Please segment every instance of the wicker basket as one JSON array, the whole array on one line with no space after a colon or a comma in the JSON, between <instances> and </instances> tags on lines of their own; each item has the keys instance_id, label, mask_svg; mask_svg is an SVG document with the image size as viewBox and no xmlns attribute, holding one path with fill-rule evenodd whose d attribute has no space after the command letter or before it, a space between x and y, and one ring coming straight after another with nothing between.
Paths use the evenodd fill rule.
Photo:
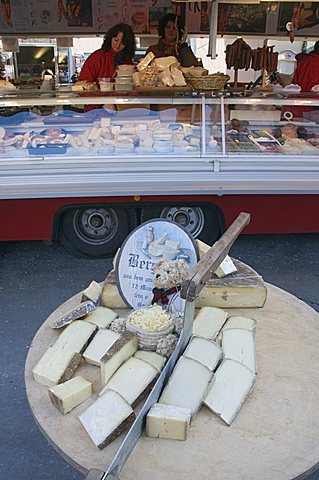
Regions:
<instances>
[{"instance_id":1,"label":"wicker basket","mask_svg":"<svg viewBox=\"0 0 319 480\"><path fill-rule=\"evenodd\" d=\"M126 324L126 329L136 335L138 339L138 343L139 349L151 351L156 351L158 340L173 332L174 328L174 322L172 317L171 321L165 325L162 329L158 330L142 329L135 326L130 323L130 316L127 317Z\"/></svg>"},{"instance_id":2,"label":"wicker basket","mask_svg":"<svg viewBox=\"0 0 319 480\"><path fill-rule=\"evenodd\" d=\"M212 90L222 90L226 84L230 77L227 75L216 73L217 74L207 75L198 78L186 76L185 79L186 81L192 89L197 90L211 91Z\"/></svg>"}]
</instances>

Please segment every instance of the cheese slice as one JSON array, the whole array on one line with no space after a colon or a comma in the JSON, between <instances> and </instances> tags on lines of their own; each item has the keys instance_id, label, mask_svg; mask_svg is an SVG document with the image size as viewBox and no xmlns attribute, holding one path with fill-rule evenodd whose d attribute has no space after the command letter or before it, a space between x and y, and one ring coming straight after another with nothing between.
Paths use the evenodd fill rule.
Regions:
<instances>
[{"instance_id":1,"label":"cheese slice","mask_svg":"<svg viewBox=\"0 0 319 480\"><path fill-rule=\"evenodd\" d=\"M249 368L252 372L257 373L256 357L255 340L255 332L253 331L237 328L230 328L223 331L222 336L222 346L224 353L225 358L235 360Z\"/></svg>"},{"instance_id":2,"label":"cheese slice","mask_svg":"<svg viewBox=\"0 0 319 480\"><path fill-rule=\"evenodd\" d=\"M179 359L168 382L163 391L158 403L162 404L175 406L190 409L192 418L196 414L202 403L204 397L206 396L209 383L211 381L213 374L208 368L195 360L181 356Z\"/></svg>"},{"instance_id":3,"label":"cheese slice","mask_svg":"<svg viewBox=\"0 0 319 480\"><path fill-rule=\"evenodd\" d=\"M120 334L107 329L100 329L96 334L84 352L83 356L86 362L93 365L100 366L101 364L101 359L105 354L120 337Z\"/></svg>"},{"instance_id":4,"label":"cheese slice","mask_svg":"<svg viewBox=\"0 0 319 480\"><path fill-rule=\"evenodd\" d=\"M96 446L101 450L119 435L134 422L135 416L133 409L131 407L121 395L114 391L107 389L104 394L98 397L95 402L84 411L78 418Z\"/></svg>"},{"instance_id":5,"label":"cheese slice","mask_svg":"<svg viewBox=\"0 0 319 480\"><path fill-rule=\"evenodd\" d=\"M186 440L189 428L191 416L191 412L189 409L156 403L151 408L147 415L146 422L146 436L158 438L178 440Z\"/></svg>"},{"instance_id":6,"label":"cheese slice","mask_svg":"<svg viewBox=\"0 0 319 480\"><path fill-rule=\"evenodd\" d=\"M96 281L92 281L88 287L82 292L82 301L90 300L94 302L95 303L97 303L102 292L102 286L98 283Z\"/></svg>"},{"instance_id":7,"label":"cheese slice","mask_svg":"<svg viewBox=\"0 0 319 480\"><path fill-rule=\"evenodd\" d=\"M106 384L119 367L135 353L138 348L138 338L130 332L125 332L112 346L101 359L100 363L101 365L101 381L103 387Z\"/></svg>"},{"instance_id":8,"label":"cheese slice","mask_svg":"<svg viewBox=\"0 0 319 480\"><path fill-rule=\"evenodd\" d=\"M166 357L155 352L142 350L137 350L135 354L134 353L134 357L144 361L148 363L158 370L159 371L161 371L166 361Z\"/></svg>"},{"instance_id":9,"label":"cheese slice","mask_svg":"<svg viewBox=\"0 0 319 480\"><path fill-rule=\"evenodd\" d=\"M79 405L86 400L92 395L92 384L81 376L77 376L65 382L58 385L52 387L48 389L49 397L52 402L60 412L64 415L69 412L74 408Z\"/></svg>"},{"instance_id":10,"label":"cheese slice","mask_svg":"<svg viewBox=\"0 0 319 480\"><path fill-rule=\"evenodd\" d=\"M227 329L237 328L244 329L252 331L255 330L256 326L256 321L250 318L238 316L232 316L227 319L227 320L224 326L223 327L222 331L224 331Z\"/></svg>"},{"instance_id":11,"label":"cheese slice","mask_svg":"<svg viewBox=\"0 0 319 480\"><path fill-rule=\"evenodd\" d=\"M223 355L223 351L220 346L213 342L203 338L197 337L193 337L189 343L183 355L185 357L190 358L199 362L210 370L214 371L219 363L222 359Z\"/></svg>"},{"instance_id":12,"label":"cheese slice","mask_svg":"<svg viewBox=\"0 0 319 480\"><path fill-rule=\"evenodd\" d=\"M106 384L106 388L109 388L117 392L133 407L137 405L150 388L158 376L159 372L158 370L148 363L135 357L131 357L118 369Z\"/></svg>"},{"instance_id":13,"label":"cheese slice","mask_svg":"<svg viewBox=\"0 0 319 480\"><path fill-rule=\"evenodd\" d=\"M91 323L95 325L100 329L104 329L108 327L114 319L118 317L118 316L119 315L109 308L98 306L95 311L94 311L86 316L83 320Z\"/></svg>"},{"instance_id":14,"label":"cheese slice","mask_svg":"<svg viewBox=\"0 0 319 480\"><path fill-rule=\"evenodd\" d=\"M237 269L230 257L227 255L216 270L215 273L219 278L222 278L228 275L237 271Z\"/></svg>"},{"instance_id":15,"label":"cheese slice","mask_svg":"<svg viewBox=\"0 0 319 480\"><path fill-rule=\"evenodd\" d=\"M233 360L225 359L215 374L214 382L211 385L207 395L204 401L204 403L208 408L221 417L223 421L230 425L239 411L245 399L252 387L254 383L256 375L249 369L243 365Z\"/></svg>"},{"instance_id":16,"label":"cheese slice","mask_svg":"<svg viewBox=\"0 0 319 480\"><path fill-rule=\"evenodd\" d=\"M224 310L214 307L202 307L198 314L196 316L193 323L193 335L204 338L214 340L217 336L222 327L226 321L228 314Z\"/></svg>"},{"instance_id":17,"label":"cheese slice","mask_svg":"<svg viewBox=\"0 0 319 480\"><path fill-rule=\"evenodd\" d=\"M83 353L87 346L98 330L97 326L85 321L79 320L74 321L65 328L58 338L54 344L54 347L58 347L66 351L74 352Z\"/></svg>"},{"instance_id":18,"label":"cheese slice","mask_svg":"<svg viewBox=\"0 0 319 480\"><path fill-rule=\"evenodd\" d=\"M77 352L68 351L60 347L53 346L46 351L32 371L34 380L39 383L49 387L56 385L70 379L81 360L82 355Z\"/></svg>"}]
</instances>

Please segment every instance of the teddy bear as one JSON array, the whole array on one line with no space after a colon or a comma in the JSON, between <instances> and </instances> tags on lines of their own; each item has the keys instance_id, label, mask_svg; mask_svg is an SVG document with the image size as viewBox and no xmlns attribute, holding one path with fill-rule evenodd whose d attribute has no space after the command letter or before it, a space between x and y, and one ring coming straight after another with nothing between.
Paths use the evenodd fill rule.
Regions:
<instances>
[{"instance_id":1,"label":"teddy bear","mask_svg":"<svg viewBox=\"0 0 319 480\"><path fill-rule=\"evenodd\" d=\"M156 303L163 306L164 308L168 306L169 300L169 296L179 291L182 283L187 278L189 270L186 261L182 259L174 260L170 260L165 258L155 263L153 267L154 274L153 283L154 283L152 304Z\"/></svg>"}]
</instances>

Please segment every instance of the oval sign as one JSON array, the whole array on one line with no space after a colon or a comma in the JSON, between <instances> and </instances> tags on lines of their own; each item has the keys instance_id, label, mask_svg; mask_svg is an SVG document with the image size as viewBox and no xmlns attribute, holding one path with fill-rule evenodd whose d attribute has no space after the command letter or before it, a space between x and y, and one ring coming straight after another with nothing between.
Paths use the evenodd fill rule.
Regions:
<instances>
[{"instance_id":1,"label":"oval sign","mask_svg":"<svg viewBox=\"0 0 319 480\"><path fill-rule=\"evenodd\" d=\"M187 263L190 270L195 266L198 260L198 250L195 241L187 231L181 226L174 222L158 218L160 219L153 219L142 224L132 231L123 244L116 260L116 273L117 283L121 297L128 305L134 309L138 309L142 307L151 305L153 295L152 291L154 287L153 280L153 266L156 262L165 258L172 260L179 259L184 259Z\"/></svg>"}]
</instances>

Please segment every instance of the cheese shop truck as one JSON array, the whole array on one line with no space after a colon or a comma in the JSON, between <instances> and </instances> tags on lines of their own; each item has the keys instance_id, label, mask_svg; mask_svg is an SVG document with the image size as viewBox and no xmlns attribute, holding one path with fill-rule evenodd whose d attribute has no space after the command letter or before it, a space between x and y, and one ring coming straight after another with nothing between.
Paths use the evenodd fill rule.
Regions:
<instances>
[{"instance_id":1,"label":"cheese shop truck","mask_svg":"<svg viewBox=\"0 0 319 480\"><path fill-rule=\"evenodd\" d=\"M251 222L244 232L249 234L318 232L319 194L319 151L317 143L319 128L315 121L301 121L293 127L303 134L289 140L274 133L288 122L282 121L281 112L292 105L301 109L306 104L314 110L319 108L319 96L310 98L277 96L233 97L196 94L187 89L181 93L147 94L142 90L128 93L78 92L58 91L36 95L14 92L0 95L0 241L35 240L60 241L72 254L95 257L112 256L132 229L151 218L170 219L186 228L192 236L212 245L242 210L251 213ZM232 120L237 119L246 128L234 130ZM102 107L83 113L83 107L90 104Z\"/></svg>"}]
</instances>

